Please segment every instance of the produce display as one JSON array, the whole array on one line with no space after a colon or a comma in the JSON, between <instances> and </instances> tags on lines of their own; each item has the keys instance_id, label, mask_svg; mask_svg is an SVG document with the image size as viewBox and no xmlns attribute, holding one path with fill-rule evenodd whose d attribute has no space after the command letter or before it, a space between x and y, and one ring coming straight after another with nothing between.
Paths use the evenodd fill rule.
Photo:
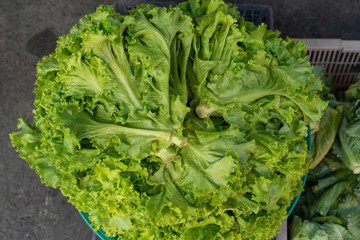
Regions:
<instances>
[{"instance_id":1,"label":"produce display","mask_svg":"<svg viewBox=\"0 0 360 240\"><path fill-rule=\"evenodd\" d=\"M270 239L276 235L287 216L287 210L293 198L302 191L302 178L307 171L311 158L307 148L307 124L315 133L320 127L320 120L328 103L316 95L323 88L320 78L314 75L307 59L305 43L279 38L279 31L270 31L263 25L257 26L244 20L235 8L219 0L191 0L168 8L140 5L126 16L116 13L112 6L100 6L95 12L84 17L71 29L70 33L59 38L55 52L45 57L38 63L35 93L34 125L28 124L21 118L18 123L19 131L10 134L12 144L39 176L44 184L59 189L79 211L87 212L95 229L102 228L107 235L125 239ZM357 172L358 167L350 158L348 162Z\"/></svg>"},{"instance_id":2,"label":"produce display","mask_svg":"<svg viewBox=\"0 0 360 240\"><path fill-rule=\"evenodd\" d=\"M314 168L309 173L305 191L302 195L295 209L291 224L290 233L291 239L298 240L360 239L360 81L354 84L344 93L338 92L339 96L335 97L330 88L321 95L330 102L321 121L319 130L314 136L313 147L315 156L310 168Z\"/></svg>"}]
</instances>

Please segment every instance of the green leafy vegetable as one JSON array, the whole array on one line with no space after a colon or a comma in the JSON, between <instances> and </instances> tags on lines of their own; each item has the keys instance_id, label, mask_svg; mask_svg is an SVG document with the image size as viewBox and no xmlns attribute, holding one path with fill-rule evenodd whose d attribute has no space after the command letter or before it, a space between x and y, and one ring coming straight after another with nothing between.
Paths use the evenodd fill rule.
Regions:
<instances>
[{"instance_id":1,"label":"green leafy vegetable","mask_svg":"<svg viewBox=\"0 0 360 240\"><path fill-rule=\"evenodd\" d=\"M349 108L344 116L343 116L339 130L339 137L334 145L334 149L339 158L356 174L360 174L360 134L359 136L360 130L360 93L358 99L358 100L353 103Z\"/></svg>"},{"instance_id":2,"label":"green leafy vegetable","mask_svg":"<svg viewBox=\"0 0 360 240\"><path fill-rule=\"evenodd\" d=\"M324 235L328 239L357 239L360 227L359 221L360 211L360 199L357 192L360 184L360 180L357 175L353 174L347 167L334 156L330 159L328 154L325 158L315 169L310 171L308 180L303 194L295 210L295 214L292 219L290 233L292 239L318 239L311 236ZM314 228L312 229L305 227L310 224Z\"/></svg>"},{"instance_id":3,"label":"green leafy vegetable","mask_svg":"<svg viewBox=\"0 0 360 240\"><path fill-rule=\"evenodd\" d=\"M326 94L331 100L329 104L336 108L328 107L321 121L319 130L315 136L315 146L316 150L315 159L311 166L316 166L309 173L305 191L301 197L298 204L295 209L295 213L292 219L290 231L291 239L359 239L360 229L360 196L359 192L360 180L359 169L358 165L359 161L359 130L357 125L359 121L358 107L360 95L357 89L358 83L354 83L345 93L345 99L335 99L333 93L329 92Z\"/></svg>"},{"instance_id":4,"label":"green leafy vegetable","mask_svg":"<svg viewBox=\"0 0 360 240\"><path fill-rule=\"evenodd\" d=\"M340 105L335 108L327 107L322 118L320 122L319 130L316 134L312 139L313 148L313 160L310 165L310 169L315 168L325 156L331 148L334 142L341 121L344 105Z\"/></svg>"},{"instance_id":5,"label":"green leafy vegetable","mask_svg":"<svg viewBox=\"0 0 360 240\"><path fill-rule=\"evenodd\" d=\"M322 114L327 105L316 93L323 88L320 79L312 74L312 69L307 60L305 44L288 39L281 40L278 33L267 30L265 24L258 27L243 20L236 9L219 0L200 1L192 0L173 7L161 8L150 5L140 5L126 16L121 16L110 6L100 6L96 12L82 18L69 34L59 38L56 51L39 62L37 69L37 83L33 126L20 119L18 125L19 131L10 135L13 145L20 154L39 175L43 183L59 189L77 209L87 213L96 230L102 228L108 236L115 236L121 239L268 239L274 236L287 216L287 210L293 198L302 191L302 176L306 173L310 159L305 139L308 125L317 130Z\"/></svg>"}]
</instances>

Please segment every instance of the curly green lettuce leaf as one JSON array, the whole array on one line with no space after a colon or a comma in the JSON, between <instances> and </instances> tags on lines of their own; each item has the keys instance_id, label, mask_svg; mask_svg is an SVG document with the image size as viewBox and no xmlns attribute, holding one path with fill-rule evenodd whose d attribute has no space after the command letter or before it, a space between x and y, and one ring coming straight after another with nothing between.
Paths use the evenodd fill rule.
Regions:
<instances>
[{"instance_id":1,"label":"curly green lettuce leaf","mask_svg":"<svg viewBox=\"0 0 360 240\"><path fill-rule=\"evenodd\" d=\"M41 137L41 133L37 129L30 125L25 122L23 118L20 118L17 126L20 131L15 133L11 134L11 141L13 145L17 147L19 153L22 158L26 159L30 167L34 169L39 176L41 176L42 182L48 186L56 188L61 183L62 171L56 168L55 162L51 160L51 153L47 150L42 148ZM44 151L39 151L40 148Z\"/></svg>"},{"instance_id":2,"label":"curly green lettuce leaf","mask_svg":"<svg viewBox=\"0 0 360 240\"><path fill-rule=\"evenodd\" d=\"M189 84L195 96L196 112L201 119L210 116L222 116L229 122L235 122L234 118L242 119L243 113L243 106L253 104L256 100L273 95L281 96L292 101L304 116L305 122L311 124L311 129L318 129L318 125L323 112L327 104L318 97L316 92L322 88L321 80L312 73L312 68L307 61L305 44L301 42L294 43L291 39L282 40L278 38L278 34L267 30L265 24L258 27L246 25L236 17L225 13L230 11L228 6L216 1L207 1L198 6L195 0L182 5L183 10L194 18L196 25L196 34L194 40L194 51L192 59L193 69L189 69L190 79ZM199 12L194 10L200 8Z\"/></svg>"}]
</instances>

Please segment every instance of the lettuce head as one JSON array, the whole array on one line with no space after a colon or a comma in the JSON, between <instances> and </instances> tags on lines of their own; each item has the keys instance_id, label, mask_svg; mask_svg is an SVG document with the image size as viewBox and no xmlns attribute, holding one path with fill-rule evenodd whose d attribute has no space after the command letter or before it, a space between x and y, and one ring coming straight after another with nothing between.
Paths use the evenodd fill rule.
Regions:
<instances>
[{"instance_id":1,"label":"lettuce head","mask_svg":"<svg viewBox=\"0 0 360 240\"><path fill-rule=\"evenodd\" d=\"M70 33L59 38L55 52L45 57L38 63L34 117L34 125L30 125L21 118L18 123L19 131L10 134L12 144L39 176L44 184L59 189L77 209L87 213L95 229L101 228L109 235L120 239L269 239L274 236L287 216L287 210L293 198L302 191L302 177L308 169L309 155L305 139L308 123L315 131L327 104L316 95L322 86L319 78L312 75L312 68L308 62L304 43L279 38L279 32L267 30L265 25L256 26L240 17L238 10L219 0L191 0L174 7L162 8L149 5L140 5L126 16L116 13L112 6L101 6L93 13L84 17L71 29Z\"/></svg>"}]
</instances>

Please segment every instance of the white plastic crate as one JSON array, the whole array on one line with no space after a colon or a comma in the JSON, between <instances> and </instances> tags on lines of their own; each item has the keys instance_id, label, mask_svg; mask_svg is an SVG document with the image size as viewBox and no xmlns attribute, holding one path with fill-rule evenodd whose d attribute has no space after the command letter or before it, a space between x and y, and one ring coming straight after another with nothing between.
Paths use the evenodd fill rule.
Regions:
<instances>
[{"instance_id":1,"label":"white plastic crate","mask_svg":"<svg viewBox=\"0 0 360 240\"><path fill-rule=\"evenodd\" d=\"M360 71L360 41L352 40L330 39L295 39L298 40L304 41L307 46L307 50L309 58L310 63L314 65L325 65L324 71L325 75L332 77L335 89L342 89L347 88L350 84L354 83L359 75Z\"/></svg>"}]
</instances>

